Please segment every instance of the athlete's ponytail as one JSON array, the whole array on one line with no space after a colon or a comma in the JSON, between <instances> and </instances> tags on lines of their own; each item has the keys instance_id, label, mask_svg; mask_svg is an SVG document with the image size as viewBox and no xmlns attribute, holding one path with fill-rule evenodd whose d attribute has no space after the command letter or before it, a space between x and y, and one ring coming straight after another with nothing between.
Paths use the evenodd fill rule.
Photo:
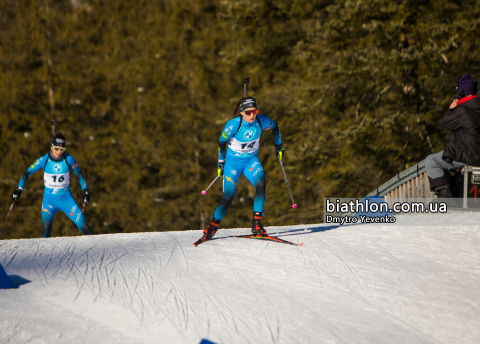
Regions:
<instances>
[{"instance_id":1,"label":"athlete's ponytail","mask_svg":"<svg viewBox=\"0 0 480 344\"><path fill-rule=\"evenodd\" d=\"M240 99L237 104L234 110L233 114L233 118L237 117L239 116L241 111L241 107L242 101L248 98L251 98L249 97L245 97L241 99Z\"/></svg>"}]
</instances>

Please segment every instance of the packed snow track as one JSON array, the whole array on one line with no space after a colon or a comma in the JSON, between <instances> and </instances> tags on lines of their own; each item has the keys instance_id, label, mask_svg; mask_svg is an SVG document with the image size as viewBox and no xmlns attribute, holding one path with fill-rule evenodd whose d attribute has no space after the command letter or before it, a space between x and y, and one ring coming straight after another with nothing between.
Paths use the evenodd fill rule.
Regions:
<instances>
[{"instance_id":1,"label":"packed snow track","mask_svg":"<svg viewBox=\"0 0 480 344\"><path fill-rule=\"evenodd\" d=\"M226 237L230 235L248 234L249 229L224 229L219 231L216 239L196 247L191 244L201 236L201 231L145 233L0 241L0 263L13 281L23 281L18 289L0 289L0 343L199 343L203 338L219 344L242 343L480 343L480 215L470 215L471 225L458 226L455 217L467 216L463 214L412 216L408 225L360 225L344 226L310 225L266 228L270 234L305 245L300 247L271 242Z\"/></svg>"}]
</instances>

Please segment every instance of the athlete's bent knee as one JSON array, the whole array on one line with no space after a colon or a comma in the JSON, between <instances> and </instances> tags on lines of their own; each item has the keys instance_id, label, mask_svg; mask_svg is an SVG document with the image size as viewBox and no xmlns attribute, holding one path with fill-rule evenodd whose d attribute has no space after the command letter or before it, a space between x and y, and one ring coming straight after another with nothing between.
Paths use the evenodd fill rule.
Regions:
<instances>
[{"instance_id":1,"label":"athlete's bent knee","mask_svg":"<svg viewBox=\"0 0 480 344\"><path fill-rule=\"evenodd\" d=\"M264 194L265 192L266 184L265 179L260 179L256 181L255 186L256 194Z\"/></svg>"},{"instance_id":2,"label":"athlete's bent knee","mask_svg":"<svg viewBox=\"0 0 480 344\"><path fill-rule=\"evenodd\" d=\"M222 198L219 203L219 206L224 207L229 207L232 202L235 196L229 193L223 195Z\"/></svg>"}]
</instances>

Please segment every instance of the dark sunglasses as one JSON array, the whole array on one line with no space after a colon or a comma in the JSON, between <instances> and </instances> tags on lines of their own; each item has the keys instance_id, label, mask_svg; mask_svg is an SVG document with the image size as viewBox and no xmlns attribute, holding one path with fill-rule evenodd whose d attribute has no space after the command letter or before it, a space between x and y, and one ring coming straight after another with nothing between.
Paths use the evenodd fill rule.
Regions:
<instances>
[{"instance_id":1,"label":"dark sunglasses","mask_svg":"<svg viewBox=\"0 0 480 344\"><path fill-rule=\"evenodd\" d=\"M246 109L245 114L249 116L252 115L256 115L258 114L258 110L247 110Z\"/></svg>"}]
</instances>

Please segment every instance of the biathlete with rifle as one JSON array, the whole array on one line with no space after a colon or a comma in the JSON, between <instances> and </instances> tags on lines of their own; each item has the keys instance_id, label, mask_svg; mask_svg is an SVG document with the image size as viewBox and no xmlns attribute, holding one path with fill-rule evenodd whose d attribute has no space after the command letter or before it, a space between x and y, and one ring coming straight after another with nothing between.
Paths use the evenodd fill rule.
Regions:
<instances>
[{"instance_id":1,"label":"biathlete with rifle","mask_svg":"<svg viewBox=\"0 0 480 344\"><path fill-rule=\"evenodd\" d=\"M34 162L25 172L12 196L13 201L16 201L21 195L25 183L29 176L41 169L44 171L44 183L45 187L42 208L42 237L47 238L51 236L51 232L53 219L57 211L60 210L71 219L83 234L88 235L94 234L90 228L82 211L73 198L70 188L70 174L69 170L72 169L78 177L83 191L82 200L85 205L89 202L89 195L84 176L75 159L65 152L66 141L63 135L59 132L54 135L51 144L51 151Z\"/></svg>"},{"instance_id":2,"label":"biathlete with rifle","mask_svg":"<svg viewBox=\"0 0 480 344\"><path fill-rule=\"evenodd\" d=\"M238 179L242 173L255 187L255 193L252 226L252 235L267 236L267 232L262 225L261 221L263 217L266 194L265 190L266 184L264 171L261 163L258 158L259 141L262 130L272 130L275 142L275 149L277 157L282 161L284 150L281 140L280 130L276 122L265 115L259 115L255 98L245 97L238 102L233 114L234 118L226 123L219 140L218 157L218 166L217 170L218 176L223 176L223 196L216 208L210 223L203 233L203 237L194 244L197 245L212 238L218 229L221 222L235 196Z\"/></svg>"}]
</instances>

